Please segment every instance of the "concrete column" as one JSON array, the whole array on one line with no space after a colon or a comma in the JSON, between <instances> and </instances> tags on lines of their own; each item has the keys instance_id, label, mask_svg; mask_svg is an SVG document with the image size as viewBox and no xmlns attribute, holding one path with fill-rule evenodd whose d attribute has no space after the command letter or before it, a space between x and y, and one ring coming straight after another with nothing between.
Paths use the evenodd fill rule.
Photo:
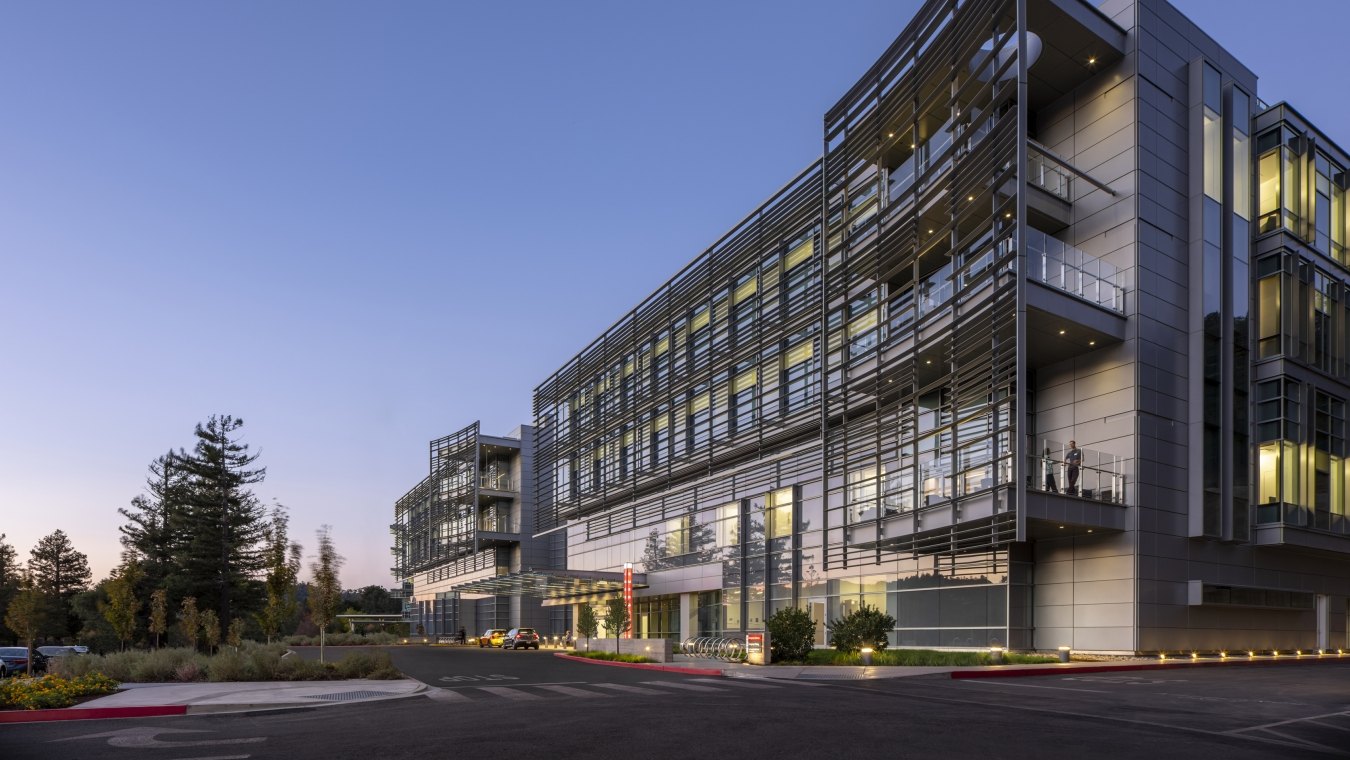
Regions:
<instances>
[{"instance_id":1,"label":"concrete column","mask_svg":"<svg viewBox=\"0 0 1350 760\"><path fill-rule=\"evenodd\" d=\"M677 645L697 635L697 614L696 593L681 593L680 598L680 639Z\"/></svg>"}]
</instances>

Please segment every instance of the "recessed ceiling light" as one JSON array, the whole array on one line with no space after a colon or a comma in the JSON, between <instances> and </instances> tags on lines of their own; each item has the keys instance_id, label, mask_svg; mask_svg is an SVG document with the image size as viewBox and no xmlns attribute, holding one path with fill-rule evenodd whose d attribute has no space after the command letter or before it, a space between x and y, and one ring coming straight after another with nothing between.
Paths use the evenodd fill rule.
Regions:
<instances>
[{"instance_id":1,"label":"recessed ceiling light","mask_svg":"<svg viewBox=\"0 0 1350 760\"><path fill-rule=\"evenodd\" d=\"M973 196L968 196L968 201L972 201L974 200L974 196L972 195Z\"/></svg>"},{"instance_id":2,"label":"recessed ceiling light","mask_svg":"<svg viewBox=\"0 0 1350 760\"><path fill-rule=\"evenodd\" d=\"M1058 331L1060 335L1064 335L1066 332L1066 330L1062 329Z\"/></svg>"},{"instance_id":3,"label":"recessed ceiling light","mask_svg":"<svg viewBox=\"0 0 1350 760\"><path fill-rule=\"evenodd\" d=\"M890 133L888 133L888 138L892 138L894 137L894 133L892 132Z\"/></svg>"},{"instance_id":4,"label":"recessed ceiling light","mask_svg":"<svg viewBox=\"0 0 1350 760\"><path fill-rule=\"evenodd\" d=\"M926 360L926 362L924 363L931 365L931 360Z\"/></svg>"},{"instance_id":5,"label":"recessed ceiling light","mask_svg":"<svg viewBox=\"0 0 1350 760\"><path fill-rule=\"evenodd\" d=\"M912 143L911 144L910 146L912 150L913 149L916 147L916 144Z\"/></svg>"},{"instance_id":6,"label":"recessed ceiling light","mask_svg":"<svg viewBox=\"0 0 1350 760\"><path fill-rule=\"evenodd\" d=\"M1090 340L1088 344L1090 346L1095 346L1095 340Z\"/></svg>"},{"instance_id":7,"label":"recessed ceiling light","mask_svg":"<svg viewBox=\"0 0 1350 760\"><path fill-rule=\"evenodd\" d=\"M933 234L934 230L933 229L929 229L928 232L928 234Z\"/></svg>"},{"instance_id":8,"label":"recessed ceiling light","mask_svg":"<svg viewBox=\"0 0 1350 760\"><path fill-rule=\"evenodd\" d=\"M1059 528L1060 529L1064 529L1065 527L1064 525L1060 525Z\"/></svg>"},{"instance_id":9,"label":"recessed ceiling light","mask_svg":"<svg viewBox=\"0 0 1350 760\"><path fill-rule=\"evenodd\" d=\"M1005 218L1011 218L1012 215L1011 212L1007 212L1009 213L1005 213Z\"/></svg>"},{"instance_id":10,"label":"recessed ceiling light","mask_svg":"<svg viewBox=\"0 0 1350 760\"><path fill-rule=\"evenodd\" d=\"M1091 65L1095 65L1096 61L1096 57L1090 57L1088 60L1088 64Z\"/></svg>"}]
</instances>

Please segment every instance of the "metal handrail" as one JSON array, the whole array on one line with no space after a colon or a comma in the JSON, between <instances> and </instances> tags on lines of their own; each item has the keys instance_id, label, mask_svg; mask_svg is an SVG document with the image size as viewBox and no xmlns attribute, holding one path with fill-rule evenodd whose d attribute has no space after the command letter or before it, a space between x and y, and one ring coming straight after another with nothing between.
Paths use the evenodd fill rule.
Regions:
<instances>
[{"instance_id":1,"label":"metal handrail","mask_svg":"<svg viewBox=\"0 0 1350 760\"><path fill-rule=\"evenodd\" d=\"M733 639L718 637L692 637L682 643L680 653L689 656L694 656L727 661L740 661L744 659L746 652L744 642L738 639Z\"/></svg>"}]
</instances>

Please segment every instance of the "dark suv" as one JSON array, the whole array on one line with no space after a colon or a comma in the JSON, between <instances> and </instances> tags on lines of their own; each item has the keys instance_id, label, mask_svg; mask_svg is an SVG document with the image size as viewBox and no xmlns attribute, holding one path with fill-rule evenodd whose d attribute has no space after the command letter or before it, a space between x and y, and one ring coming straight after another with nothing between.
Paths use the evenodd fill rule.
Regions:
<instances>
[{"instance_id":1,"label":"dark suv","mask_svg":"<svg viewBox=\"0 0 1350 760\"><path fill-rule=\"evenodd\" d=\"M538 650L540 646L540 635L532 628L513 628L508 631L502 641L502 649L509 649L532 648Z\"/></svg>"}]
</instances>

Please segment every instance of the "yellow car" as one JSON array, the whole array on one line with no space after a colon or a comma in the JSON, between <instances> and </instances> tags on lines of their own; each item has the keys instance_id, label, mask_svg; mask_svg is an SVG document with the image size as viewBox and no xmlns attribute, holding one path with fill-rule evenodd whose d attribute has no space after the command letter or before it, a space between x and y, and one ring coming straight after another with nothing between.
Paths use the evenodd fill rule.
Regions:
<instances>
[{"instance_id":1,"label":"yellow car","mask_svg":"<svg viewBox=\"0 0 1350 760\"><path fill-rule=\"evenodd\" d=\"M502 645L503 639L506 633L506 629L487 629L478 639L478 644L481 649L486 646L499 647Z\"/></svg>"}]
</instances>

